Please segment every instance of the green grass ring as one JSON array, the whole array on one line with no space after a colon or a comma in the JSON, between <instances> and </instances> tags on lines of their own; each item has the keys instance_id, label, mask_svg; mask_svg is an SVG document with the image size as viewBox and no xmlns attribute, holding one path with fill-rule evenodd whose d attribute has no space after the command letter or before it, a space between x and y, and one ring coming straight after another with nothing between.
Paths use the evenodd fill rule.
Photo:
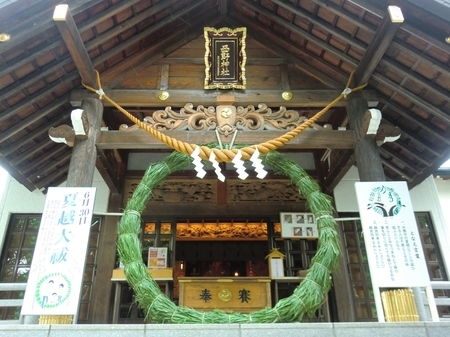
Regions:
<instances>
[{"instance_id":1,"label":"green grass ring","mask_svg":"<svg viewBox=\"0 0 450 337\"><path fill-rule=\"evenodd\" d=\"M140 215L145 207L153 189L163 182L170 173L183 169L191 163L191 157L175 151L161 162L150 165L132 197L128 202L123 215L119 222L117 248L120 259L124 266L124 272L127 280L135 292L137 301L146 314L146 320L156 323L173 323L177 324L192 323L255 323L300 322L314 314L317 309L324 301L324 294L330 289L331 283L330 273L336 268L340 252L339 247L339 239L333 215L333 203L330 197L322 193L316 182L297 164L285 156L275 151L262 156L263 163L272 168L275 173L289 177L293 185L297 187L300 194L306 198L309 209L316 217L319 235L317 252L313 258L305 279L297 286L292 295L279 301L273 308L266 308L249 314L237 313L228 313L218 310L202 312L190 308L178 306L162 293L159 287L147 271L147 267L142 260L142 248L139 236L141 232L141 220Z\"/></svg>"}]
</instances>

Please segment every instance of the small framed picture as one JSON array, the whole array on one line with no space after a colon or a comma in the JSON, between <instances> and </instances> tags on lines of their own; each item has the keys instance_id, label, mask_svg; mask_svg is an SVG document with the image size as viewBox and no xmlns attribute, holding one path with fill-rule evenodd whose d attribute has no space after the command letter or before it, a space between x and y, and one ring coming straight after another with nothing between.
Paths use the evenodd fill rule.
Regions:
<instances>
[{"instance_id":1,"label":"small framed picture","mask_svg":"<svg viewBox=\"0 0 450 337\"><path fill-rule=\"evenodd\" d=\"M165 247L156 247L154 248L150 247L149 249L148 260L148 268L152 269L167 268L167 248Z\"/></svg>"},{"instance_id":2,"label":"small framed picture","mask_svg":"<svg viewBox=\"0 0 450 337\"><path fill-rule=\"evenodd\" d=\"M310 213L284 212L280 212L281 232L281 236L284 238L293 238L314 239L318 239L318 232L317 225L314 214Z\"/></svg>"}]
</instances>

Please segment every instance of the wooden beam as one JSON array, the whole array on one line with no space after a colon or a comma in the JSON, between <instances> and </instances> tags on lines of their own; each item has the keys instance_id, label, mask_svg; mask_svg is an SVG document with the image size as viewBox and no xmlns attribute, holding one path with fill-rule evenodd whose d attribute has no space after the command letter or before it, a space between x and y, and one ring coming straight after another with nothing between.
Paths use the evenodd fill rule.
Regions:
<instances>
[{"instance_id":1,"label":"wooden beam","mask_svg":"<svg viewBox=\"0 0 450 337\"><path fill-rule=\"evenodd\" d=\"M426 121L406 108L385 96L383 95L379 95L380 102L384 104L394 111L399 114L403 117L416 125L434 137L439 139L446 144L450 144L450 140L448 136L440 130L430 124L426 123ZM432 152L437 156L440 154L434 150L432 146L428 146L428 150ZM418 143L423 144L420 146L426 146L427 142L423 140L417 140ZM388 120L390 114L388 113L384 118ZM411 139L417 139L413 134Z\"/></svg>"},{"instance_id":2,"label":"wooden beam","mask_svg":"<svg viewBox=\"0 0 450 337\"><path fill-rule=\"evenodd\" d=\"M204 58L196 57L187 58L170 57L166 57L166 58L153 62L153 64L157 64L161 63L168 64L200 64L204 66L205 62ZM254 57L247 59L246 64L247 65L281 65L286 63L286 59L281 57L263 58ZM253 34L252 37L253 39Z\"/></svg>"},{"instance_id":3,"label":"wooden beam","mask_svg":"<svg viewBox=\"0 0 450 337\"><path fill-rule=\"evenodd\" d=\"M47 161L47 163L36 171L29 175L27 179L31 181L35 184L37 184L43 179L49 175L53 174L54 171L57 171L57 167L61 168L62 167L68 167L70 160L71 152L67 151L61 155L53 160Z\"/></svg>"},{"instance_id":4,"label":"wooden beam","mask_svg":"<svg viewBox=\"0 0 450 337\"><path fill-rule=\"evenodd\" d=\"M448 100L448 93L446 90L432 82L423 76L411 70L399 62L386 55L385 54L381 60L380 58L379 64L395 70L397 72L402 76L406 77L416 82L422 87L439 96L443 101L443 102ZM334 36L339 38L364 53L367 49L367 45L364 43L359 41L340 29L337 28L326 21L313 16L307 12L302 12L295 10L295 15L300 15L313 23L318 25ZM375 27L369 27L358 18L352 16L340 7L338 7L330 3L325 3L321 0L314 0L313 2L325 8L335 14L345 19L371 34L375 35L376 31ZM395 46L409 54L411 54L419 60L425 62L430 61L423 58L426 54L422 52L418 54L414 52L414 50L406 48L403 46ZM449 68L442 64L437 66L438 61L434 58L433 65L429 64L432 68L450 76L448 72ZM395 45L397 43L392 42L391 45ZM373 77L377 74L375 71Z\"/></svg>"},{"instance_id":5,"label":"wooden beam","mask_svg":"<svg viewBox=\"0 0 450 337\"><path fill-rule=\"evenodd\" d=\"M40 151L46 147L50 145L54 146L55 144L54 142L49 139L51 138L46 138L39 142L38 142L34 145L30 147L19 155L14 158L10 161L11 165L16 166L20 166L18 165L26 160L29 160Z\"/></svg>"},{"instance_id":6,"label":"wooden beam","mask_svg":"<svg viewBox=\"0 0 450 337\"><path fill-rule=\"evenodd\" d=\"M7 139L11 137L29 126L38 120L40 120L49 114L53 111L61 107L65 104L67 104L67 100L69 99L69 95L65 95L52 102L45 106L41 109L34 113L28 116L16 124L4 131L0 135L0 143L4 142ZM29 140L28 135L26 138Z\"/></svg>"},{"instance_id":7,"label":"wooden beam","mask_svg":"<svg viewBox=\"0 0 450 337\"><path fill-rule=\"evenodd\" d=\"M183 30L179 29L177 33L169 35L159 43L148 48L140 53L137 53L127 58L126 61L118 63L114 67L114 72L109 72L109 76L103 78L104 83L108 83L108 87L115 87L125 79L127 74L128 69L133 68L133 74L140 69L168 55L185 44L190 40L202 35L204 30L199 28L204 26L205 21L200 19L196 22L190 22L188 26ZM130 38L120 44L121 51L129 47L150 35L157 32L163 27L178 19L184 15L200 6L204 5L208 2L204 0L202 1L197 1L186 7L173 13L167 18L153 25ZM111 55L107 56L100 55L99 59L105 60L117 54L119 50L110 51ZM168 0L151 7L147 12L158 6L167 5ZM146 19L150 13L143 13ZM176 2L179 0L170 0L170 2ZM190 36L194 31L196 36ZM167 49L171 51L163 52Z\"/></svg>"},{"instance_id":8,"label":"wooden beam","mask_svg":"<svg viewBox=\"0 0 450 337\"><path fill-rule=\"evenodd\" d=\"M405 167L409 169L415 173L416 174L420 174L423 169L423 167L417 167L414 163L413 165L413 161L405 157L401 154L397 152L392 151L387 145L387 144L382 145L384 146L379 147L379 153L383 156L390 159L392 165L395 165L395 162L397 162L404 166L399 168L396 164L398 170L404 170ZM424 165L427 167L430 165Z\"/></svg>"},{"instance_id":9,"label":"wooden beam","mask_svg":"<svg viewBox=\"0 0 450 337\"><path fill-rule=\"evenodd\" d=\"M447 50L448 46L443 39L440 40L426 33L425 31L415 27L407 23L402 26L402 29L407 33L420 38L436 46L442 50ZM349 2L353 3L365 10L370 12L374 16L382 17L383 13L383 10L376 7L377 3L370 0L349 0ZM438 1L441 5L444 1Z\"/></svg>"},{"instance_id":10,"label":"wooden beam","mask_svg":"<svg viewBox=\"0 0 450 337\"><path fill-rule=\"evenodd\" d=\"M392 42L392 47L396 48L408 54L424 63L428 66L441 73L446 76L450 76L450 67L420 50L407 43L399 38L394 38ZM374 34L376 29L377 28L365 21L359 16L352 14L341 7L334 5L329 2L324 2L324 0L310 0L343 19L355 25L359 28L369 33ZM407 31L411 31L411 34L415 35L421 38L426 42L430 42L435 45L444 47L444 42L439 41L409 25L406 21L402 26L401 29ZM383 13L367 1L357 0L352 0L352 2L363 8L363 10L368 10L373 14L382 17Z\"/></svg>"},{"instance_id":11,"label":"wooden beam","mask_svg":"<svg viewBox=\"0 0 450 337\"><path fill-rule=\"evenodd\" d=\"M160 90L167 90L169 87L169 64L161 64L160 86Z\"/></svg>"},{"instance_id":12,"label":"wooden beam","mask_svg":"<svg viewBox=\"0 0 450 337\"><path fill-rule=\"evenodd\" d=\"M312 129L304 131L281 148L285 149L295 149L300 150L329 148L350 149L354 149L355 139L353 131L312 130ZM97 142L97 147L101 149L138 149L167 150L170 148L143 130L139 129L132 131L102 131ZM164 134L180 141L192 144L204 144L217 142L215 131L165 131ZM238 132L235 142L235 144L258 144L276 138L285 134L285 131L256 131L252 132ZM224 143L231 143L231 138L222 136L220 140Z\"/></svg>"},{"instance_id":13,"label":"wooden beam","mask_svg":"<svg viewBox=\"0 0 450 337\"><path fill-rule=\"evenodd\" d=\"M63 167L58 170L55 171L51 174L36 183L36 187L39 189L44 189L42 193L47 193L48 187L52 186L56 188L59 184L58 182L66 181L67 174L69 169L69 168L68 164L67 166Z\"/></svg>"},{"instance_id":14,"label":"wooden beam","mask_svg":"<svg viewBox=\"0 0 450 337\"><path fill-rule=\"evenodd\" d=\"M88 54L74 20L69 10L69 6L66 4L56 5L53 18L62 36L82 79L83 83L97 89L95 69Z\"/></svg>"},{"instance_id":15,"label":"wooden beam","mask_svg":"<svg viewBox=\"0 0 450 337\"><path fill-rule=\"evenodd\" d=\"M367 83L368 81L392 40L396 32L400 25L404 20L400 8L395 6L389 6L386 14L377 30L373 39L366 50L355 72L355 85L358 86Z\"/></svg>"},{"instance_id":16,"label":"wooden beam","mask_svg":"<svg viewBox=\"0 0 450 337\"><path fill-rule=\"evenodd\" d=\"M64 152L68 152L71 153L71 148L64 144L59 144L53 143L56 145L51 150L47 151L46 151L41 155L39 157L32 161L32 165L27 164L21 165L23 166L18 167L20 171L24 176L41 165L43 165L47 162L51 160L51 158L59 155Z\"/></svg>"},{"instance_id":17,"label":"wooden beam","mask_svg":"<svg viewBox=\"0 0 450 337\"><path fill-rule=\"evenodd\" d=\"M257 12L261 13L265 16L269 17L273 22L282 26L304 38L308 41L329 52L340 58L343 61L347 62L349 66L357 67L358 62L354 58L335 47L332 46L325 41L313 35L281 17L276 15L262 6L255 3L249 0L244 0L245 4ZM344 72L336 67L331 65L317 57L317 55L308 51L303 48L301 48L292 41L290 41L290 44L295 46L296 53L301 52L306 54L310 53L309 57L310 57L316 62L320 62L323 67L328 68L333 72L340 72L344 75ZM246 22L250 22L247 18ZM314 72L318 72L316 68ZM280 37L276 38L280 40ZM346 78L345 80L342 82L346 82Z\"/></svg>"},{"instance_id":18,"label":"wooden beam","mask_svg":"<svg viewBox=\"0 0 450 337\"><path fill-rule=\"evenodd\" d=\"M54 24L51 19L52 11L53 10L49 9L27 18L23 20L16 20L19 23L8 29L8 33L13 37L7 44L0 44L0 53L2 53L6 50L25 42L30 39L30 37L52 28ZM104 0L93 0L89 1L75 1L73 13L77 14L86 11L90 7L102 2Z\"/></svg>"},{"instance_id":19,"label":"wooden beam","mask_svg":"<svg viewBox=\"0 0 450 337\"><path fill-rule=\"evenodd\" d=\"M54 92L63 87L70 82L78 78L78 71L74 70L64 76L60 77L57 81L53 81L52 83L48 84L32 94L23 99L18 103L9 108L0 114L0 123L6 120L19 113L23 109L29 109L31 105L37 110L41 109L35 103L49 94Z\"/></svg>"},{"instance_id":20,"label":"wooden beam","mask_svg":"<svg viewBox=\"0 0 450 337\"><path fill-rule=\"evenodd\" d=\"M105 94L122 107L130 107L134 106L147 107L155 107L160 108L163 106L182 107L187 103L191 103L195 105L216 105L218 95L230 93L235 97L235 105L243 105L265 103L270 107L277 107L281 106L298 108L303 107L324 107L332 101L343 92L339 90L290 90L293 95L292 99L288 101L283 100L282 96L283 90L252 90L224 92L215 90L216 91L172 90L168 91L170 95L168 99L164 101L158 99L159 90L139 90L115 89L111 90L105 90ZM97 97L97 95L84 89L81 89L72 91L71 98L71 104L75 107L80 106L82 100L87 97ZM370 107L374 107L378 104L378 100L376 92L371 90L364 90L362 93L363 97L367 100ZM335 105L337 107L345 106L345 98ZM106 101L104 106L111 106Z\"/></svg>"},{"instance_id":21,"label":"wooden beam","mask_svg":"<svg viewBox=\"0 0 450 337\"><path fill-rule=\"evenodd\" d=\"M32 141L37 138L41 138L45 133L45 137L48 137L48 131L49 127L53 127L58 126L65 123L69 118L63 114L57 114L56 117L46 122L46 124L42 125L31 132L26 134L26 137L22 137L11 145L6 148L1 150L1 154L5 157L24 146L28 143Z\"/></svg>"},{"instance_id":22,"label":"wooden beam","mask_svg":"<svg viewBox=\"0 0 450 337\"><path fill-rule=\"evenodd\" d=\"M388 87L395 92L400 94L417 106L425 111L444 121L448 124L450 124L450 115L437 107L437 106L430 103L426 101L418 95L414 93L379 73L374 73L372 77L374 80Z\"/></svg>"},{"instance_id":23,"label":"wooden beam","mask_svg":"<svg viewBox=\"0 0 450 337\"><path fill-rule=\"evenodd\" d=\"M282 90L290 90L290 85L289 76L288 65L286 64L281 64L280 67L281 82L282 86Z\"/></svg>"}]
</instances>

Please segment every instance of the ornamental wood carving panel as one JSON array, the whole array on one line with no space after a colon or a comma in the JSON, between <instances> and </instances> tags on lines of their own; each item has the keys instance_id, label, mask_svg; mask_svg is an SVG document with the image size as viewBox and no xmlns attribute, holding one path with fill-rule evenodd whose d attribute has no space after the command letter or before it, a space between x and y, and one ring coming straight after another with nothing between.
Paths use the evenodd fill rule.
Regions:
<instances>
[{"instance_id":1,"label":"ornamental wood carving panel","mask_svg":"<svg viewBox=\"0 0 450 337\"><path fill-rule=\"evenodd\" d=\"M213 203L217 203L217 185L216 180L205 180L207 179L194 182L190 180L169 180L161 184L152 191L152 195L148 203L155 202L180 203L180 202L187 203L192 202ZM124 203L131 198L133 193L140 182L138 179L134 180L127 180L127 181L124 193Z\"/></svg>"},{"instance_id":2,"label":"ornamental wood carving panel","mask_svg":"<svg viewBox=\"0 0 450 337\"><path fill-rule=\"evenodd\" d=\"M296 188L287 181L285 180L257 180L253 181L229 180L228 183L228 190L227 201L228 203L239 202L295 202L304 201L305 199L300 196Z\"/></svg>"}]
</instances>

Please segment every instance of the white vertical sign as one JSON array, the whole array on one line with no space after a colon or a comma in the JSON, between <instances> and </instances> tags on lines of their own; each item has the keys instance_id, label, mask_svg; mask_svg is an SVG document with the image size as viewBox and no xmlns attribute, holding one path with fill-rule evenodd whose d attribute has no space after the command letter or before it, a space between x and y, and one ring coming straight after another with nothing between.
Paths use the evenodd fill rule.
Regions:
<instances>
[{"instance_id":1,"label":"white vertical sign","mask_svg":"<svg viewBox=\"0 0 450 337\"><path fill-rule=\"evenodd\" d=\"M384 322L385 320L380 288L396 288L409 287L425 288L431 314L433 321L440 321L436 306L424 255L408 189L405 182L355 182L358 203L361 219L370 272L379 322Z\"/></svg>"},{"instance_id":2,"label":"white vertical sign","mask_svg":"<svg viewBox=\"0 0 450 337\"><path fill-rule=\"evenodd\" d=\"M96 188L63 187L61 188L49 188L44 208L28 281L21 313L25 315L75 315L78 309L79 297L83 276L87 246L92 218Z\"/></svg>"},{"instance_id":3,"label":"white vertical sign","mask_svg":"<svg viewBox=\"0 0 450 337\"><path fill-rule=\"evenodd\" d=\"M431 285L422 247L409 193L406 182L356 182L356 191L363 230L365 244L367 252L372 281L377 287L422 287Z\"/></svg>"}]
</instances>

